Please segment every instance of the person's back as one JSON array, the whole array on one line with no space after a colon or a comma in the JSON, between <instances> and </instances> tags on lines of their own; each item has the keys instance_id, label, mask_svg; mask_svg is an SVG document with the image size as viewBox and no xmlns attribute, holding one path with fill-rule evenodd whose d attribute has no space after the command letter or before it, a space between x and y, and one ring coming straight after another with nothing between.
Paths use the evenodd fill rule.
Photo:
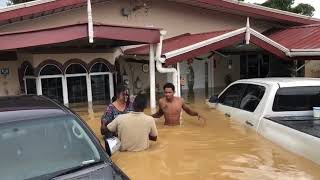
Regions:
<instances>
[{"instance_id":1,"label":"person's back","mask_svg":"<svg viewBox=\"0 0 320 180\"><path fill-rule=\"evenodd\" d=\"M147 105L147 98L143 95L137 95L133 104L134 111L127 114L120 115L110 123L107 125L107 129L112 132L117 132L119 138L121 142L120 151L140 151L149 148L149 139L155 141L156 141L158 132L153 117L145 115L143 112Z\"/></svg>"},{"instance_id":2,"label":"person's back","mask_svg":"<svg viewBox=\"0 0 320 180\"><path fill-rule=\"evenodd\" d=\"M122 115L119 116L117 120L118 122L118 129L117 127L118 136L121 142L121 146L120 150L123 151L141 151L147 149L149 146L149 135L153 136L157 136L157 131L154 119L150 116L145 115L143 112L130 112L130 113Z\"/></svg>"}]
</instances>

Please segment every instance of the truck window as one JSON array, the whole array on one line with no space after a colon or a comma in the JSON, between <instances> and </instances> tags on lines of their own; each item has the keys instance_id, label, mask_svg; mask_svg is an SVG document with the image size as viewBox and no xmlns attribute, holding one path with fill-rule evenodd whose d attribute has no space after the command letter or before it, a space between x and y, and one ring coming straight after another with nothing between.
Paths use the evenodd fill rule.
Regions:
<instances>
[{"instance_id":1,"label":"truck window","mask_svg":"<svg viewBox=\"0 0 320 180\"><path fill-rule=\"evenodd\" d=\"M238 83L240 84L235 84L229 87L219 98L219 103L220 103L227 106L234 107L238 108L239 107L240 99L242 95L244 90L245 90L246 84L244 84Z\"/></svg>"},{"instance_id":2,"label":"truck window","mask_svg":"<svg viewBox=\"0 0 320 180\"><path fill-rule=\"evenodd\" d=\"M259 85L249 84L248 84L244 93L241 99L239 108L246 111L253 112L254 112L261 100L265 92L265 87Z\"/></svg>"},{"instance_id":3,"label":"truck window","mask_svg":"<svg viewBox=\"0 0 320 180\"><path fill-rule=\"evenodd\" d=\"M313 109L313 107L319 107L320 105L320 87L310 86L306 87L290 87L282 88L278 89L278 90L275 97L272 110L278 112L281 111L308 111Z\"/></svg>"}]
</instances>

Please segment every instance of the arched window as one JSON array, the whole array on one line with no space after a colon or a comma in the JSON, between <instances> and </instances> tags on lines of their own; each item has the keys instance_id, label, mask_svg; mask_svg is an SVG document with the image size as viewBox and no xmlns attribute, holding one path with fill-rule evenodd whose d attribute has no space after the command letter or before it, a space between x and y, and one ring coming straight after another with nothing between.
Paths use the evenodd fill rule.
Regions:
<instances>
[{"instance_id":1,"label":"arched window","mask_svg":"<svg viewBox=\"0 0 320 180\"><path fill-rule=\"evenodd\" d=\"M86 73L86 69L80 64L71 64L66 70L66 74L81 74Z\"/></svg>"},{"instance_id":2,"label":"arched window","mask_svg":"<svg viewBox=\"0 0 320 180\"><path fill-rule=\"evenodd\" d=\"M62 74L62 72L57 66L50 64L47 65L42 68L40 72L40 76L51 75L58 75Z\"/></svg>"},{"instance_id":3,"label":"arched window","mask_svg":"<svg viewBox=\"0 0 320 180\"><path fill-rule=\"evenodd\" d=\"M84 66L78 63L73 63L69 65L68 65L66 69L66 74L65 74L67 81L67 85L69 102L72 103L76 103L87 102L88 99L87 94L87 79L86 81L87 72Z\"/></svg>"},{"instance_id":4,"label":"arched window","mask_svg":"<svg viewBox=\"0 0 320 180\"><path fill-rule=\"evenodd\" d=\"M28 66L26 67L24 72L24 76L34 76L35 74L34 75L34 70L30 65L26 65Z\"/></svg>"},{"instance_id":5,"label":"arched window","mask_svg":"<svg viewBox=\"0 0 320 180\"><path fill-rule=\"evenodd\" d=\"M91 73L100 72L110 72L110 70L107 65L106 65L103 63L97 63L93 65L90 71Z\"/></svg>"},{"instance_id":6,"label":"arched window","mask_svg":"<svg viewBox=\"0 0 320 180\"><path fill-rule=\"evenodd\" d=\"M63 96L62 81L62 77L63 77L61 69L57 66L52 64L46 64L40 71L40 75L39 77L41 81L41 84L42 94L52 99L59 100L57 101L63 102Z\"/></svg>"},{"instance_id":7,"label":"arched window","mask_svg":"<svg viewBox=\"0 0 320 180\"><path fill-rule=\"evenodd\" d=\"M91 83L93 100L95 104L103 104L110 103L112 98L114 94L113 89L113 82L112 73L111 73L109 68L105 63L101 62L95 62L97 63L93 64L90 70Z\"/></svg>"},{"instance_id":8,"label":"arched window","mask_svg":"<svg viewBox=\"0 0 320 180\"><path fill-rule=\"evenodd\" d=\"M24 70L24 75L23 80L24 78L24 84L25 94L37 94L36 83L36 78L34 74L34 70L32 66L29 63Z\"/></svg>"}]
</instances>

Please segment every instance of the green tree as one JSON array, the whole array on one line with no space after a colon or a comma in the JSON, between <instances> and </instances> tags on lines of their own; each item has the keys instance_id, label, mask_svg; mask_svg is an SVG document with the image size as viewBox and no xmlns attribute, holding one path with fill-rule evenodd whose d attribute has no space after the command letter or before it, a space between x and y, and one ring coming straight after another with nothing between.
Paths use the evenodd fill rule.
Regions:
<instances>
[{"instance_id":1,"label":"green tree","mask_svg":"<svg viewBox=\"0 0 320 180\"><path fill-rule=\"evenodd\" d=\"M35 0L7 0L7 5L12 5L26 2L33 1Z\"/></svg>"},{"instance_id":2,"label":"green tree","mask_svg":"<svg viewBox=\"0 0 320 180\"><path fill-rule=\"evenodd\" d=\"M294 7L293 6L293 5L295 1L293 0L268 0L261 4L259 4L263 6L272 8L287 11L297 13L297 14L301 14L311 16L315 15L314 14L315 8L309 4L307 4L301 3Z\"/></svg>"}]
</instances>

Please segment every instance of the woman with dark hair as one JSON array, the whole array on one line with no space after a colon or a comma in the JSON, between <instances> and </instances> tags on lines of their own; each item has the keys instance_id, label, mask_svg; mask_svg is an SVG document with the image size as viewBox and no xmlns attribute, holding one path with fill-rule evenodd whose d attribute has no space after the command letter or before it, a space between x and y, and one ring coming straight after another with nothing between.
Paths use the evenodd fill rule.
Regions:
<instances>
[{"instance_id":1,"label":"woman with dark hair","mask_svg":"<svg viewBox=\"0 0 320 180\"><path fill-rule=\"evenodd\" d=\"M107 138L114 136L114 135L107 132L107 125L115 119L118 115L127 113L130 111L132 111L132 106L130 102L130 96L129 91L127 87L123 85L120 85L116 87L116 98L112 103L108 105L104 114L101 119L101 134L105 136Z\"/></svg>"}]
</instances>

